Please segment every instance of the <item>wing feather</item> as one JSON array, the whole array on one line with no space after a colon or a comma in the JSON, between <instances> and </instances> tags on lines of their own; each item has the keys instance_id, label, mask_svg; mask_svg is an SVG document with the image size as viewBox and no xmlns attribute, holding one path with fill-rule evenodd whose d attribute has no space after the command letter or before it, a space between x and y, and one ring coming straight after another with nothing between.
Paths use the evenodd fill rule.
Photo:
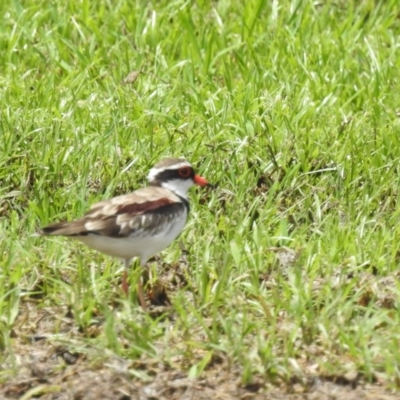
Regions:
<instances>
[{"instance_id":1,"label":"wing feather","mask_svg":"<svg viewBox=\"0 0 400 400\"><path fill-rule=\"evenodd\" d=\"M115 238L120 237L127 237L134 236L143 237L151 235L155 235L166 230L172 223L175 219L181 217L185 212L185 205L178 196L165 189L153 187L141 189L131 194L116 197L109 200L102 201L92 206L86 215L82 218L76 221L56 223L43 228L41 234L46 235L77 236L84 236L92 234Z\"/></svg>"}]
</instances>

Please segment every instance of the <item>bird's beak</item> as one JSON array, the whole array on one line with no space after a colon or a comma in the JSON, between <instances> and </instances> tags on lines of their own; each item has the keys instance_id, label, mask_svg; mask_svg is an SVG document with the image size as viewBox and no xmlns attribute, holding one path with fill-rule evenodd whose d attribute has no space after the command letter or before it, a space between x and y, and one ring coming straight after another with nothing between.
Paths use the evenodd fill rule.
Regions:
<instances>
[{"instance_id":1,"label":"bird's beak","mask_svg":"<svg viewBox=\"0 0 400 400\"><path fill-rule=\"evenodd\" d=\"M201 176L196 174L194 177L194 183L198 185L204 187L208 186L209 187L213 187L213 185L208 182L205 178Z\"/></svg>"}]
</instances>

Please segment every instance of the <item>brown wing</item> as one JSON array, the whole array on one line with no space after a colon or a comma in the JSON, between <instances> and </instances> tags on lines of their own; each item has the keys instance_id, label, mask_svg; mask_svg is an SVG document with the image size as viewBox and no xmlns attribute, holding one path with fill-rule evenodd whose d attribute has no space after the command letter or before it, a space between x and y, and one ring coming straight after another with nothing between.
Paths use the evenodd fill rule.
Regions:
<instances>
[{"instance_id":1,"label":"brown wing","mask_svg":"<svg viewBox=\"0 0 400 400\"><path fill-rule=\"evenodd\" d=\"M163 188L152 188L145 188L131 194L117 197L109 200L102 201L92 206L88 213L82 218L76 221L55 223L43 228L41 234L46 235L77 236L84 236L90 234L95 234L110 237L120 237L135 236L142 237L155 234L165 229L165 224L170 225L174 219L182 216L185 212L185 204L176 196Z\"/></svg>"}]
</instances>

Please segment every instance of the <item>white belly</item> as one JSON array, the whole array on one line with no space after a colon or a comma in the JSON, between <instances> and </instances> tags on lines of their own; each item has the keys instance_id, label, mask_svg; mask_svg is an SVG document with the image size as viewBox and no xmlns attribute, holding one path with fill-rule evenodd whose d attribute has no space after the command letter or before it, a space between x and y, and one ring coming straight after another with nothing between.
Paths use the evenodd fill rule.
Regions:
<instances>
[{"instance_id":1,"label":"white belly","mask_svg":"<svg viewBox=\"0 0 400 400\"><path fill-rule=\"evenodd\" d=\"M143 233L139 236L131 236L115 238L92 234L85 236L80 236L75 238L91 248L108 255L126 259L130 259L136 257L140 258L141 265L144 265L150 257L165 249L181 232L185 226L187 214L185 212L180 218L167 226L159 233L153 236L147 236Z\"/></svg>"}]
</instances>

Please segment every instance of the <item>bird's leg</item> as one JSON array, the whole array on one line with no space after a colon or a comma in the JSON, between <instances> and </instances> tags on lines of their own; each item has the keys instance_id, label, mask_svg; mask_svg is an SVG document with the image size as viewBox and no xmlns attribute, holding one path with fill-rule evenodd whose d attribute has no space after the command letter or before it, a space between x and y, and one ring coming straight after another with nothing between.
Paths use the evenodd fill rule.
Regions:
<instances>
[{"instance_id":1,"label":"bird's leg","mask_svg":"<svg viewBox=\"0 0 400 400\"><path fill-rule=\"evenodd\" d=\"M123 292L128 297L129 285L127 281L128 274L126 270L124 270L123 275L121 287Z\"/></svg>"},{"instance_id":2,"label":"bird's leg","mask_svg":"<svg viewBox=\"0 0 400 400\"><path fill-rule=\"evenodd\" d=\"M145 310L147 309L147 306L145 300L145 294L143 288L143 275L144 267L141 262L140 265L140 274L138 282L137 291L138 289L138 296L141 307ZM146 281L144 281L144 284L146 284Z\"/></svg>"},{"instance_id":3,"label":"bird's leg","mask_svg":"<svg viewBox=\"0 0 400 400\"><path fill-rule=\"evenodd\" d=\"M150 272L148 268L142 267L142 273L141 278L142 276L143 285L145 286L149 283L150 279Z\"/></svg>"},{"instance_id":4,"label":"bird's leg","mask_svg":"<svg viewBox=\"0 0 400 400\"><path fill-rule=\"evenodd\" d=\"M124 265L125 267L122 280L122 290L127 297L128 297L129 292L128 275L128 269L130 265L131 261L131 259L124 259ZM145 297L142 282L142 276L140 275L137 286L137 290L138 294L139 302L141 306L144 310L147 308L145 300ZM142 268L142 266L139 267Z\"/></svg>"},{"instance_id":5,"label":"bird's leg","mask_svg":"<svg viewBox=\"0 0 400 400\"><path fill-rule=\"evenodd\" d=\"M130 262L130 259L124 259L124 270L123 274L121 287L123 292L127 297L128 295L129 290L128 277L128 270Z\"/></svg>"},{"instance_id":6,"label":"bird's leg","mask_svg":"<svg viewBox=\"0 0 400 400\"><path fill-rule=\"evenodd\" d=\"M139 302L143 310L145 310L147 309L147 305L146 305L144 292L142 282L141 277L139 277L137 288L138 294Z\"/></svg>"}]
</instances>

